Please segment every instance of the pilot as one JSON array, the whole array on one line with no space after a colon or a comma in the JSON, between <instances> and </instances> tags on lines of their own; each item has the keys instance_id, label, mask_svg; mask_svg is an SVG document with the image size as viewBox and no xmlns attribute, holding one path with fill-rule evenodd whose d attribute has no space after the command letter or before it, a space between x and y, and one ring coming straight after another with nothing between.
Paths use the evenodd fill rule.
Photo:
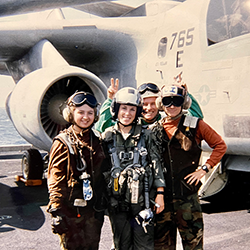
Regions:
<instances>
[{"instance_id":1,"label":"pilot","mask_svg":"<svg viewBox=\"0 0 250 250\"><path fill-rule=\"evenodd\" d=\"M220 135L201 119L197 117L187 115L186 110L191 106L191 101L184 86L179 83L174 82L173 84L166 85L162 88L160 97L156 100L156 104L159 110L163 110L167 116L150 126L157 139L155 144L160 148L162 157L164 162L164 173L166 185L164 196L165 208L163 212L156 215L155 240L155 250L168 249L176 249L176 236L178 228L182 241L183 249L187 250L196 249L203 249L203 225L202 212L198 196L198 190L201 185L200 181L210 169L218 163L226 152L227 147ZM200 166L199 164L201 152L201 141L204 139L213 150L211 155L204 165Z\"/></svg>"},{"instance_id":2,"label":"pilot","mask_svg":"<svg viewBox=\"0 0 250 250\"><path fill-rule=\"evenodd\" d=\"M161 115L155 104L155 100L159 97L160 91L158 87L155 83L149 82L142 84L137 88L141 95L143 105L143 109L142 116L140 120L141 124L147 126L161 119ZM110 107L112 100L114 96L118 90L119 86L119 80L111 78L111 84L107 91L107 99L102 105L100 112L100 118L95 125L96 130L103 132L107 128L114 125L110 111ZM190 93L189 95L192 101L192 105L188 110L189 114L198 117L203 118L203 115L199 105L195 99ZM181 78L181 73L176 77Z\"/></svg>"},{"instance_id":3,"label":"pilot","mask_svg":"<svg viewBox=\"0 0 250 250\"><path fill-rule=\"evenodd\" d=\"M64 130L54 138L50 153L48 171L48 176L49 202L47 211L52 215L52 232L60 236L60 243L61 249L88 249L97 250L99 245L101 230L104 220L104 211L101 210L100 202L102 198L102 191L105 187L105 183L102 177L101 168L102 164L105 160L105 156L101 142L99 132L92 130L93 125L98 119L98 103L96 99L92 94L83 92L77 92L68 99L66 108L63 111L63 118L71 124L69 128Z\"/></svg>"},{"instance_id":4,"label":"pilot","mask_svg":"<svg viewBox=\"0 0 250 250\"><path fill-rule=\"evenodd\" d=\"M138 90L130 87L126 87L119 90L114 97L110 107L112 118L116 121L115 125L106 129L102 135L103 142L107 149L107 154L110 158L109 170L107 173L108 210L112 228L114 245L116 250L130 250L135 249L154 250L154 234L153 211L155 207L155 213L160 213L164 208L163 192L165 184L160 160L157 148L152 137L151 131L138 124L138 119L141 114L142 109L141 98Z\"/></svg>"}]
</instances>

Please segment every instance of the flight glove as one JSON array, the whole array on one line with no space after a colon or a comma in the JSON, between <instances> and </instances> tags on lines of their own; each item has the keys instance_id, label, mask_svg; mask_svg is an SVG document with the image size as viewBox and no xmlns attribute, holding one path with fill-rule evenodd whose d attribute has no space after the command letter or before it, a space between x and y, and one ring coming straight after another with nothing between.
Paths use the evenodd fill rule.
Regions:
<instances>
[{"instance_id":1,"label":"flight glove","mask_svg":"<svg viewBox=\"0 0 250 250\"><path fill-rule=\"evenodd\" d=\"M67 222L66 217L62 212L60 209L54 208L50 208L48 212L51 214L52 218L51 222L52 230L53 233L56 234L62 235L64 233L68 231L68 226Z\"/></svg>"}]
</instances>

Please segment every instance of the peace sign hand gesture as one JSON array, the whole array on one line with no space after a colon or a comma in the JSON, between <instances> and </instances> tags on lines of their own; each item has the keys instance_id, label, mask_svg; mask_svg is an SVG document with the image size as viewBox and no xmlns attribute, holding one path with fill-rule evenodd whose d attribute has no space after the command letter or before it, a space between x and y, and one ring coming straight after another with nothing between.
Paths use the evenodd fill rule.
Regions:
<instances>
[{"instance_id":1,"label":"peace sign hand gesture","mask_svg":"<svg viewBox=\"0 0 250 250\"><path fill-rule=\"evenodd\" d=\"M113 99L115 95L118 90L119 86L119 80L117 77L115 81L114 82L114 78L111 78L111 84L107 91L107 96L109 99Z\"/></svg>"}]
</instances>

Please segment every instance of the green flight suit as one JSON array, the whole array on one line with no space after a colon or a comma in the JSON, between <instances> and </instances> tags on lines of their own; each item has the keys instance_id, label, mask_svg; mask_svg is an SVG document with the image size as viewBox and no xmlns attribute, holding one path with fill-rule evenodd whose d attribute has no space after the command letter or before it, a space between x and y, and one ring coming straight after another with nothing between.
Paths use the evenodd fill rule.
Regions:
<instances>
[{"instance_id":1,"label":"green flight suit","mask_svg":"<svg viewBox=\"0 0 250 250\"><path fill-rule=\"evenodd\" d=\"M139 191L138 202L132 204L132 199L128 198L131 189L129 187L129 178L125 179L127 184L125 192L120 191L116 193L112 185L109 185L114 179L111 174L107 180L109 199L108 211L111 223L116 250L140 250L138 249L150 250L154 250L154 227L153 222L146 226L146 232L140 223L138 223L138 213L145 209L145 200L144 191ZM155 143L151 131L144 128L138 124L133 126L128 137L124 139L118 128L117 123L112 127L106 129L102 136L105 145L110 149L111 149L116 139L116 143L115 147L117 156L119 156L119 165L122 172L134 163L135 149L141 136L144 137L145 147L147 150L147 170L150 174L149 179L149 190L157 189L159 187L165 187L165 183L161 165L161 160ZM139 186L139 190L141 190L141 184L144 188L144 180L139 178L140 182ZM142 165L142 156L140 156L138 164ZM109 150L109 154L111 154L111 158L114 159L111 150ZM110 164L110 169L112 172L112 164ZM119 177L119 185L121 179Z\"/></svg>"}]
</instances>

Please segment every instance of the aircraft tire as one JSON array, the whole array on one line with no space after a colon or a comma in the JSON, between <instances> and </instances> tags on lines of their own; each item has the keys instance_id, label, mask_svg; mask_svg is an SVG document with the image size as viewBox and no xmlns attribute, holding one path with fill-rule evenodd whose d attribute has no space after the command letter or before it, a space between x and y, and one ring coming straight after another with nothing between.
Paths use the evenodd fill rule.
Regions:
<instances>
[{"instance_id":1,"label":"aircraft tire","mask_svg":"<svg viewBox=\"0 0 250 250\"><path fill-rule=\"evenodd\" d=\"M41 155L39 151L35 149L28 149L28 150L24 152L22 159L22 164L21 162L23 178L27 180L30 179L42 179L43 175L43 160Z\"/></svg>"}]
</instances>

